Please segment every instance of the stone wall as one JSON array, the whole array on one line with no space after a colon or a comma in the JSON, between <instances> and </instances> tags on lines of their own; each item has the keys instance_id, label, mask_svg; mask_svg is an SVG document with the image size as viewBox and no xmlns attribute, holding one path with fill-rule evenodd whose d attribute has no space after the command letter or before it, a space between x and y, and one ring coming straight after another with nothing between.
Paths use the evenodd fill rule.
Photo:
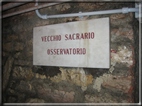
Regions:
<instances>
[{"instance_id":1,"label":"stone wall","mask_svg":"<svg viewBox=\"0 0 142 106\"><path fill-rule=\"evenodd\" d=\"M138 21L134 17L134 13L122 14L101 15L93 16L86 16L81 19L77 17L70 18L50 19L44 20L39 18L34 11L4 19L2 21L2 83L2 87L3 97L2 101L5 103L131 103L138 102L138 86L138 48L134 48L138 46L137 38L139 29L138 28ZM111 62L110 69L84 68L69 68L65 67L37 66L33 66L33 28L38 26L42 26L61 23L84 20L94 19L104 17L110 17L110 55ZM74 13L81 11L83 12L104 10L111 9L118 9L124 7L134 7L134 3L114 3L116 2L110 3L101 2L95 3L65 3L50 7L39 10L42 14L46 13L51 14ZM135 27L132 26L135 25Z\"/></svg>"}]
</instances>

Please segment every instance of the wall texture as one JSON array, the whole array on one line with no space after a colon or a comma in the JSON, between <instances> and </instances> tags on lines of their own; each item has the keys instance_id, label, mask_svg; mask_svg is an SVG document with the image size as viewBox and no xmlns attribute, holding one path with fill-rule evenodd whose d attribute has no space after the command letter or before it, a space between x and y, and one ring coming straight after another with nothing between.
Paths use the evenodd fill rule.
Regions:
<instances>
[{"instance_id":1,"label":"wall texture","mask_svg":"<svg viewBox=\"0 0 142 106\"><path fill-rule=\"evenodd\" d=\"M77 17L69 18L51 19L43 20L38 17L34 12L30 12L24 14L15 16L8 18L2 19L2 82L3 102L6 103L70 103L131 103L138 102L138 51L138 21L134 17L134 13L122 14L101 15L93 16L86 16L81 19ZM104 17L110 17L110 58L111 60L110 69L84 68L69 68L65 67L37 66L33 66L33 28L38 26L42 26L61 23L84 20L94 19ZM50 7L39 10L42 14L46 13L50 14L73 13L81 11L83 12L104 10L111 9L118 9L124 7L134 7L134 3L114 3L100 3L102 2L94 3L65 3Z\"/></svg>"}]
</instances>

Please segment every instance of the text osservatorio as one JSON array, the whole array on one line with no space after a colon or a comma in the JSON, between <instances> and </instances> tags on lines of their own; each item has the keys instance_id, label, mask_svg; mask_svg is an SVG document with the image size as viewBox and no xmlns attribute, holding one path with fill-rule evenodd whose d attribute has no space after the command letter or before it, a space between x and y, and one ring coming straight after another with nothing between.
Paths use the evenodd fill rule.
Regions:
<instances>
[{"instance_id":1,"label":"text osservatorio","mask_svg":"<svg viewBox=\"0 0 142 106\"><path fill-rule=\"evenodd\" d=\"M74 47L70 48L64 48L60 47L62 48L48 48L47 50L47 54L50 55L85 55L87 51L86 52L86 48L72 48ZM66 34L64 35L64 39L65 41L74 40L82 40L89 39L87 40L91 39L94 39L95 37L95 33L93 32L87 32L85 33L80 33ZM42 42L59 42L61 41L63 36L61 35L52 35L48 36L42 36L41 38Z\"/></svg>"}]
</instances>

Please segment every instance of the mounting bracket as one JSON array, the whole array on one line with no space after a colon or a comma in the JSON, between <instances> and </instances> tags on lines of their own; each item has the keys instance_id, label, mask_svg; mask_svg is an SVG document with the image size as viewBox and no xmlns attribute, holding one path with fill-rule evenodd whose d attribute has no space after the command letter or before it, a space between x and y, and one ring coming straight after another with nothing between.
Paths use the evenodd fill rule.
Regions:
<instances>
[{"instance_id":1,"label":"mounting bracket","mask_svg":"<svg viewBox=\"0 0 142 106\"><path fill-rule=\"evenodd\" d=\"M138 8L140 10L137 12L135 12L135 18L136 18L140 21L141 21L142 24L142 1L140 2L135 3L135 8Z\"/></svg>"}]
</instances>

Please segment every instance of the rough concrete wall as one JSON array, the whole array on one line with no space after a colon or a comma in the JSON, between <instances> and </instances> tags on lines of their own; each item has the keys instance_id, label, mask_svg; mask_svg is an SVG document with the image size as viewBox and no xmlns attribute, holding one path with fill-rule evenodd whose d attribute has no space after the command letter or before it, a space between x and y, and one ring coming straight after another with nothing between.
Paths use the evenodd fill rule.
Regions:
<instances>
[{"instance_id":1,"label":"rough concrete wall","mask_svg":"<svg viewBox=\"0 0 142 106\"><path fill-rule=\"evenodd\" d=\"M137 30L136 33L138 32L138 27L133 28L135 21L133 13L123 14L101 15L84 17L82 20L86 20L105 17L110 17L110 41L111 46L110 53L111 65L110 69L83 68L73 68L53 67L45 66L47 67L37 66L33 66L33 27L55 24L76 21L80 20L78 17L70 18L53 19L43 20L38 17L33 11L28 13L4 19L1 21L3 22L2 27L3 32L2 33L2 60L3 88L2 86L3 94L3 102L10 103L31 103L35 102L40 103L78 103L133 103L138 93L133 94L135 90L134 87L139 85L137 82L135 86L135 78L138 82L136 75L135 77L134 71L139 71L135 69L135 60L137 56L135 52L135 48L137 44L134 38L135 35L134 30ZM48 11L48 14L75 13L80 11L85 12L112 9L118 9L124 7L133 7L135 3L64 3L59 5L58 5L47 8L42 9L39 11L43 14Z\"/></svg>"}]
</instances>

